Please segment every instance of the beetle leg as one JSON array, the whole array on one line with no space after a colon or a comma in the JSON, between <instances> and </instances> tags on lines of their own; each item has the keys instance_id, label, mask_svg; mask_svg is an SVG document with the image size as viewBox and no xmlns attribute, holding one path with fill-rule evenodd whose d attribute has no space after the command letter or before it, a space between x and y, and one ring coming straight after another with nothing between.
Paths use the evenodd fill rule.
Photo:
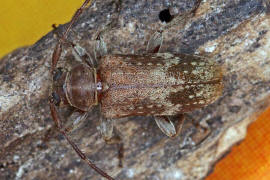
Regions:
<instances>
[{"instance_id":1,"label":"beetle leg","mask_svg":"<svg viewBox=\"0 0 270 180\"><path fill-rule=\"evenodd\" d=\"M74 111L69 117L67 121L67 125L65 125L65 129L67 132L71 132L78 128L85 120L87 118L88 112L82 112Z\"/></svg>"},{"instance_id":2,"label":"beetle leg","mask_svg":"<svg viewBox=\"0 0 270 180\"><path fill-rule=\"evenodd\" d=\"M147 50L146 48L147 53L158 53L160 50L163 40L162 31L156 31L151 37L149 41L148 40Z\"/></svg>"},{"instance_id":3,"label":"beetle leg","mask_svg":"<svg viewBox=\"0 0 270 180\"><path fill-rule=\"evenodd\" d=\"M179 114L181 115L178 115L176 120L174 120L178 122L175 122L176 133L173 137L172 135L173 138L178 136L181 132L185 119L184 114Z\"/></svg>"},{"instance_id":4,"label":"beetle leg","mask_svg":"<svg viewBox=\"0 0 270 180\"><path fill-rule=\"evenodd\" d=\"M66 29L66 30L63 35L58 41L55 47L52 57L52 63L51 72L54 72L54 70L57 65L58 61L60 58L62 51L62 44L65 40L66 39L68 34L71 29L72 25L75 23L78 18L86 8L89 3L91 5L93 0L85 0L85 1L80 8L76 11L71 20L71 21Z\"/></svg>"},{"instance_id":5,"label":"beetle leg","mask_svg":"<svg viewBox=\"0 0 270 180\"><path fill-rule=\"evenodd\" d=\"M96 59L99 59L100 57L105 55L108 54L107 49L106 43L104 41L102 37L103 35L112 30L117 26L119 19L120 12L122 8L122 0L116 0L112 2L115 4L115 12L112 16L112 20L106 25L105 25L104 29L101 30L97 33L96 40L97 41L95 49L95 55Z\"/></svg>"},{"instance_id":6,"label":"beetle leg","mask_svg":"<svg viewBox=\"0 0 270 180\"><path fill-rule=\"evenodd\" d=\"M76 44L77 45L72 46L73 48L73 54L77 60L85 63L90 67L92 68L96 68L98 63L97 62L95 55L95 54L88 53L85 49L80 46Z\"/></svg>"},{"instance_id":7,"label":"beetle leg","mask_svg":"<svg viewBox=\"0 0 270 180\"><path fill-rule=\"evenodd\" d=\"M81 159L85 161L88 165L98 173L109 180L114 180L114 179L102 170L96 166L93 162L88 159L87 157L79 148L70 138L67 134L65 130L63 128L62 122L59 115L58 114L56 107L54 103L53 98L50 98L50 108L51 114L56 126L59 131L66 139L78 155Z\"/></svg>"},{"instance_id":8,"label":"beetle leg","mask_svg":"<svg viewBox=\"0 0 270 180\"><path fill-rule=\"evenodd\" d=\"M124 150L124 146L121 136L118 134L120 134L119 132L115 130L114 133L114 134L110 139L106 139L106 140L104 139L107 144L113 145L111 144L117 144L118 146L118 158L119 162L118 166L121 167L123 167Z\"/></svg>"},{"instance_id":9,"label":"beetle leg","mask_svg":"<svg viewBox=\"0 0 270 180\"><path fill-rule=\"evenodd\" d=\"M162 132L168 136L173 138L179 135L181 131L182 127L184 123L184 115L180 114L182 115L177 116L176 122L174 123L170 116L158 116L154 117L156 122L158 126L161 130Z\"/></svg>"},{"instance_id":10,"label":"beetle leg","mask_svg":"<svg viewBox=\"0 0 270 180\"><path fill-rule=\"evenodd\" d=\"M114 135L113 132L113 121L114 120L101 117L100 120L101 120L100 127L100 131L102 136L104 140L107 144L118 144L118 151L119 167L122 167L123 163L124 151L124 147L121 136L119 135L120 133L115 129Z\"/></svg>"},{"instance_id":11,"label":"beetle leg","mask_svg":"<svg viewBox=\"0 0 270 180\"><path fill-rule=\"evenodd\" d=\"M107 54L107 46L100 33L99 33L96 39L95 50L94 48L95 59L101 59L99 58Z\"/></svg>"},{"instance_id":12,"label":"beetle leg","mask_svg":"<svg viewBox=\"0 0 270 180\"><path fill-rule=\"evenodd\" d=\"M109 119L101 117L100 120L101 121L100 124L100 131L102 136L105 141L106 141L110 140L113 136L113 120L111 119Z\"/></svg>"},{"instance_id":13,"label":"beetle leg","mask_svg":"<svg viewBox=\"0 0 270 180\"><path fill-rule=\"evenodd\" d=\"M54 23L52 26L54 29L54 33L59 40L62 40L62 43L64 43L72 47L72 53L77 61L86 63L88 66L92 68L97 67L97 61L96 61L94 53L91 54L91 52L89 53L82 47L66 39L61 38L61 37L57 31L57 28Z\"/></svg>"},{"instance_id":14,"label":"beetle leg","mask_svg":"<svg viewBox=\"0 0 270 180\"><path fill-rule=\"evenodd\" d=\"M171 117L165 116L156 116L155 119L156 122L161 131L165 134L170 137L174 137L176 134L176 130L174 125L170 118Z\"/></svg>"}]
</instances>

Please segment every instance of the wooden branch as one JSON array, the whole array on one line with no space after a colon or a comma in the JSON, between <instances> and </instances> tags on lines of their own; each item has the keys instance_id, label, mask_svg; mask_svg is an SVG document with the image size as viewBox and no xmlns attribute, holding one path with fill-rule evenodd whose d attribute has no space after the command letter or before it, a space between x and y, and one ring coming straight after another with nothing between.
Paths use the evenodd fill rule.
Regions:
<instances>
[{"instance_id":1,"label":"wooden branch","mask_svg":"<svg viewBox=\"0 0 270 180\"><path fill-rule=\"evenodd\" d=\"M214 164L236 143L245 138L246 128L270 103L270 7L266 0L228 1L219 1L209 0L202 3L197 12L184 29L180 29L177 25L164 34L164 50L176 53L191 53L208 54L224 67L225 73L224 81L225 85L222 97L215 103L205 108L189 113L182 134L176 140L171 140L164 136L154 123L152 118L138 117L133 117L116 121L116 128L122 133L125 149L124 168L118 168L117 149L115 145L106 145L101 138L97 130L98 120L98 113L94 110L82 127L71 134L72 138L88 156L92 160L100 167L117 179L160 179L164 180L181 179L201 179L211 172ZM50 84L49 70L52 52L56 41L50 33L31 46L17 50L3 58L0 62L0 154L0 179L100 179L99 175L92 170L78 158L66 141L56 130L49 112L48 95ZM103 34L111 53L144 53L149 36L162 25L157 17L160 11L171 6L172 14L177 11L181 12L189 10L193 5L193 1L170 1L170 5L157 1L135 1L127 0L122 2L122 7L116 28ZM116 8L112 0L103 1L97 0L95 9L91 7L82 15L68 39L91 51L91 43L98 31L102 30L112 19L118 16L115 12ZM63 57L72 59L69 46L65 48ZM205 127L206 131L192 123L192 119ZM65 25L59 28L60 34L64 29Z\"/></svg>"}]
</instances>

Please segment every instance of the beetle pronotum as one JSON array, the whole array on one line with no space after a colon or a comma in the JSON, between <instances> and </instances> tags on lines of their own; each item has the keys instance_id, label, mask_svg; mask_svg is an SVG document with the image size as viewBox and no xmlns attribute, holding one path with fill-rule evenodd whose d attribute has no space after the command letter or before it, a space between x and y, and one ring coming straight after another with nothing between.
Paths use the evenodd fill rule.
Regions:
<instances>
[{"instance_id":1,"label":"beetle pronotum","mask_svg":"<svg viewBox=\"0 0 270 180\"><path fill-rule=\"evenodd\" d=\"M99 61L86 53L84 49L67 41L67 37L72 26L82 12L93 0L86 0L83 4L76 12L62 37L60 37L53 53L51 70L54 82L52 95L50 97L50 107L52 116L58 129L65 137L79 156L92 168L107 179L114 179L97 167L86 156L69 137L62 124L61 117L58 115L56 106L63 104L74 107L82 112L78 117L81 120L86 118L86 114L94 106L99 106L101 111L101 121L100 130L105 142L109 142L114 139L112 119L130 116L153 116L158 126L167 136L172 137L176 136L180 132L183 122L182 114L197 108L200 108L215 101L221 95L223 87L222 80L222 68L216 64L213 60L199 56L182 54L158 53L162 43L162 32L166 27L153 34L148 43L147 50L147 54L141 55L106 55L106 45L101 36L97 40L96 52L101 55ZM87 57L71 69L67 73L55 68L61 55L63 42L67 42L71 44L75 53L79 57ZM168 28L179 22L185 25L186 18L190 17L190 14L194 14L201 1L199 0L194 8L189 12L175 17L172 22L165 26ZM174 124L169 117L175 115L179 115L179 120Z\"/></svg>"}]
</instances>

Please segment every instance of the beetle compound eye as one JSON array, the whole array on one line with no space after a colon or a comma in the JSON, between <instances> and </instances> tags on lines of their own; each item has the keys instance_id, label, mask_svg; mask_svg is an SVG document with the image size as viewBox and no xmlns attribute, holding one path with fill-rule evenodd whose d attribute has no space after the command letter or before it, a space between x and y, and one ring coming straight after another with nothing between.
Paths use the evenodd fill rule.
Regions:
<instances>
[{"instance_id":1,"label":"beetle compound eye","mask_svg":"<svg viewBox=\"0 0 270 180\"><path fill-rule=\"evenodd\" d=\"M56 81L60 78L63 73L62 68L57 68L54 73L53 76L53 80Z\"/></svg>"},{"instance_id":2,"label":"beetle compound eye","mask_svg":"<svg viewBox=\"0 0 270 180\"><path fill-rule=\"evenodd\" d=\"M53 92L52 95L52 99L55 105L58 106L59 106L61 101L60 97L57 93Z\"/></svg>"},{"instance_id":3,"label":"beetle compound eye","mask_svg":"<svg viewBox=\"0 0 270 180\"><path fill-rule=\"evenodd\" d=\"M169 9L166 9L162 10L159 14L159 18L161 22L166 22L166 23L170 22L173 18L173 17L170 13Z\"/></svg>"}]
</instances>

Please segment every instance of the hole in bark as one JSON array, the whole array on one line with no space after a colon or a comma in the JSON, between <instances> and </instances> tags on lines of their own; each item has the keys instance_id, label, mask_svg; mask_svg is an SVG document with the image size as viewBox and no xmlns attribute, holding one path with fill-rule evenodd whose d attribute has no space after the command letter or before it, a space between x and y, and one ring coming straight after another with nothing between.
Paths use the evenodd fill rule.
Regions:
<instances>
[{"instance_id":1,"label":"hole in bark","mask_svg":"<svg viewBox=\"0 0 270 180\"><path fill-rule=\"evenodd\" d=\"M160 21L162 22L166 22L166 23L170 22L173 18L173 17L170 13L169 9L165 9L161 11L160 10L159 17Z\"/></svg>"}]
</instances>

